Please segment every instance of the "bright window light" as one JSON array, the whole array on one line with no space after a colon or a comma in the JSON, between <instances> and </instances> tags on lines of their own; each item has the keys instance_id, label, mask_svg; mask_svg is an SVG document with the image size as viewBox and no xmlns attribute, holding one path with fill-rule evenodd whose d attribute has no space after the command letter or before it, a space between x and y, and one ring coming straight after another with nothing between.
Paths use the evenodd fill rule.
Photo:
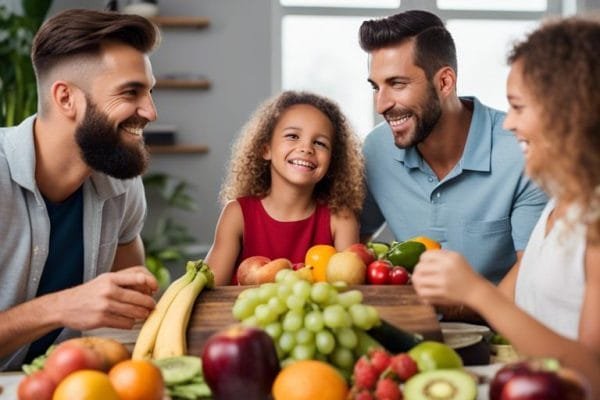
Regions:
<instances>
[{"instance_id":1,"label":"bright window light","mask_svg":"<svg viewBox=\"0 0 600 400\"><path fill-rule=\"evenodd\" d=\"M438 8L443 9L470 10L495 10L518 11L547 11L547 0L483 0L437 0L437 4Z\"/></svg>"},{"instance_id":2,"label":"bright window light","mask_svg":"<svg viewBox=\"0 0 600 400\"><path fill-rule=\"evenodd\" d=\"M396 8L400 6L400 0L280 0L280 4L283 6L308 7L333 7L356 8Z\"/></svg>"}]
</instances>

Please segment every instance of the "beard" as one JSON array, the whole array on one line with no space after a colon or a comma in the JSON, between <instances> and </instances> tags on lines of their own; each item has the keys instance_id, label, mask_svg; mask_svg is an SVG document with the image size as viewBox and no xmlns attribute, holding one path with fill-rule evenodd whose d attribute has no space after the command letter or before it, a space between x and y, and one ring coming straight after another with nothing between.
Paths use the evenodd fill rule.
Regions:
<instances>
[{"instance_id":1,"label":"beard","mask_svg":"<svg viewBox=\"0 0 600 400\"><path fill-rule=\"evenodd\" d=\"M75 138L80 148L80 152L85 163L92 169L118 179L129 179L140 175L146 171L149 161L149 155L143 140L133 143L126 143L122 139L123 132L118 128L113 127L106 114L100 111L94 103L86 95L87 107L83 120L76 130ZM149 122L144 118L136 116L128 119L119 125L127 127L143 127Z\"/></svg>"},{"instance_id":2,"label":"beard","mask_svg":"<svg viewBox=\"0 0 600 400\"><path fill-rule=\"evenodd\" d=\"M420 113L413 108L395 108L385 115L391 117L412 114L416 120L416 126L413 132L408 134L405 139L395 136L395 143L397 147L403 149L415 146L424 141L429 136L439 120L442 114L440 101L433 86L429 81L427 91L427 96L419 106L422 111Z\"/></svg>"}]
</instances>

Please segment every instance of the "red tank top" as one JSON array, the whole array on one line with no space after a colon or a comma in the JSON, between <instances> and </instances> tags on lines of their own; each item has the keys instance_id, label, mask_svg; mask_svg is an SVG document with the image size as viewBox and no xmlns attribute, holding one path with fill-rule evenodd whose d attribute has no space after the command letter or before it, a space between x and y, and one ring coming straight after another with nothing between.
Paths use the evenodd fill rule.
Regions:
<instances>
[{"instance_id":1,"label":"red tank top","mask_svg":"<svg viewBox=\"0 0 600 400\"><path fill-rule=\"evenodd\" d=\"M269 216L258 197L245 197L236 199L242 208L244 222L242 249L238 262L252 256L261 255L271 259L282 258L287 258L293 263L304 262L305 254L310 247L317 244L333 245L330 224L330 211L326 204L318 204L313 214L304 220L283 222L276 220ZM234 272L233 280L236 281Z\"/></svg>"}]
</instances>

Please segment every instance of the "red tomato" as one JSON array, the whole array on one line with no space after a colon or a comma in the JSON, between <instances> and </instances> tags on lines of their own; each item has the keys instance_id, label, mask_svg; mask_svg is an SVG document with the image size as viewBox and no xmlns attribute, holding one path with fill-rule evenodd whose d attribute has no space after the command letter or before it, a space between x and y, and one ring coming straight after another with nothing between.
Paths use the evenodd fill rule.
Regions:
<instances>
[{"instance_id":1,"label":"red tomato","mask_svg":"<svg viewBox=\"0 0 600 400\"><path fill-rule=\"evenodd\" d=\"M390 283L390 273L392 265L389 261L385 260L376 260L368 265L367 270L367 283L381 285Z\"/></svg>"},{"instance_id":2,"label":"red tomato","mask_svg":"<svg viewBox=\"0 0 600 400\"><path fill-rule=\"evenodd\" d=\"M400 266L394 266L391 270L389 274L390 276L390 280L391 284L396 285L403 285L408 283L410 276L409 272L404 267Z\"/></svg>"},{"instance_id":3,"label":"red tomato","mask_svg":"<svg viewBox=\"0 0 600 400\"><path fill-rule=\"evenodd\" d=\"M20 381L18 388L18 400L51 400L55 389L56 385L50 376L43 369L25 377Z\"/></svg>"}]
</instances>

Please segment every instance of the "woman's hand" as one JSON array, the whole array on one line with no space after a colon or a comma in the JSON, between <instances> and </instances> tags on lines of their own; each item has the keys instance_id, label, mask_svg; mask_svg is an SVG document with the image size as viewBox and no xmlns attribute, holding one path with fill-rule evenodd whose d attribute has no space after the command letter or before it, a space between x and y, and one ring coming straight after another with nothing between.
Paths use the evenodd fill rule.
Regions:
<instances>
[{"instance_id":1,"label":"woman's hand","mask_svg":"<svg viewBox=\"0 0 600 400\"><path fill-rule=\"evenodd\" d=\"M445 250L430 250L423 253L420 257L420 261L415 267L412 277L412 282L415 289L419 296L431 303L440 305L461 303L469 305L469 296L473 291L483 280L472 268L464 257L460 254L456 252Z\"/></svg>"}]
</instances>

